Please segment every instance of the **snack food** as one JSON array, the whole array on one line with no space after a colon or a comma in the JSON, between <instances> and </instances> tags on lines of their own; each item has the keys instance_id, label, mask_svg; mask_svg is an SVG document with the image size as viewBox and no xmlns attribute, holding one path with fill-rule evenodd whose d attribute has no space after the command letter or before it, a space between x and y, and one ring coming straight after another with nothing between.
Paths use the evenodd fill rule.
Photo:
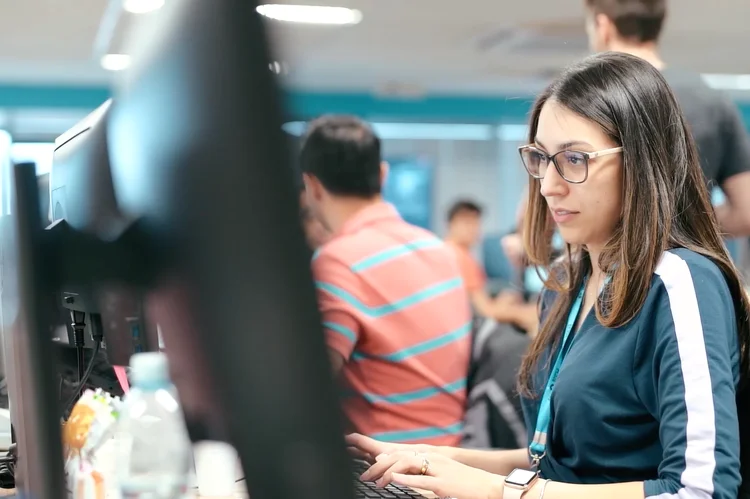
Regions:
<instances>
[{"instance_id":1,"label":"snack food","mask_svg":"<svg viewBox=\"0 0 750 499\"><path fill-rule=\"evenodd\" d=\"M111 445L105 445L112 442L112 431L117 420L120 399L100 390L95 391L87 390L79 399L62 429L64 456L69 495L76 499L105 499L107 495L107 486L114 478L111 468L105 464L111 461Z\"/></svg>"}]
</instances>

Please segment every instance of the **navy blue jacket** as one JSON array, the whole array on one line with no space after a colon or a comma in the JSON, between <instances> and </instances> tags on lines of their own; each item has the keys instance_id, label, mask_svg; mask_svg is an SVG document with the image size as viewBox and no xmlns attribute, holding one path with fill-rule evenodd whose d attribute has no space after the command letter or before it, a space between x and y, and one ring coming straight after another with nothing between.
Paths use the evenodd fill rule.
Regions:
<instances>
[{"instance_id":1,"label":"navy blue jacket","mask_svg":"<svg viewBox=\"0 0 750 499\"><path fill-rule=\"evenodd\" d=\"M612 329L602 326L592 311L584 320L565 359L553 392L547 454L539 466L543 477L563 482L585 484L644 481L645 497L664 499L682 497L736 499L740 483L739 460L739 430L736 395L739 378L739 347L734 306L727 284L718 267L708 259L691 251L680 249L665 253L656 270L646 302L635 318L623 327ZM538 400L525 399L523 406L530 442L536 425ZM534 385L544 387L549 373L544 361ZM543 318L555 294L547 292L542 307Z\"/></svg>"}]
</instances>

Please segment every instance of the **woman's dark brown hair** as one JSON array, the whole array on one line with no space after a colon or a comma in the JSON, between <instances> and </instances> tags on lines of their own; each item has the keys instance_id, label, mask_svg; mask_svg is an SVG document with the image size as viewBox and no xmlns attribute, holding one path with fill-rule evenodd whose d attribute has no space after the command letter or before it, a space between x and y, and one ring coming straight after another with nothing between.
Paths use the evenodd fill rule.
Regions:
<instances>
[{"instance_id":1,"label":"woman's dark brown hair","mask_svg":"<svg viewBox=\"0 0 750 499\"><path fill-rule=\"evenodd\" d=\"M750 305L738 273L727 252L716 221L694 143L674 95L658 70L640 58L618 53L604 53L590 57L566 70L538 98L531 113L529 141L534 142L540 113L545 103L552 100L600 126L603 132L623 148L623 211L619 224L601 254L598 265L612 280L596 305L596 315L601 324L613 328L624 325L634 318L645 302L656 267L665 249L686 248L709 258L721 269L733 298L741 351L741 372L744 380L750 373ZM568 246L565 258L552 269L545 285L557 294L521 366L518 386L524 396L537 397L539 391L533 382L533 377L546 353L558 344L573 298L592 266L585 248ZM545 199L540 195L540 181L530 178L527 215L524 226L524 240L529 260L536 265L549 266L552 252L551 237L554 228Z\"/></svg>"}]
</instances>

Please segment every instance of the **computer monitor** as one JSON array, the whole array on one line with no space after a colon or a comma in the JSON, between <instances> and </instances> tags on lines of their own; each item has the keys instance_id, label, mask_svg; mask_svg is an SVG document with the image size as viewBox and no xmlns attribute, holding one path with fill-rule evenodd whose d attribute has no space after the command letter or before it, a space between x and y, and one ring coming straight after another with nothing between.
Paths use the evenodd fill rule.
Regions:
<instances>
[{"instance_id":1,"label":"computer monitor","mask_svg":"<svg viewBox=\"0 0 750 499\"><path fill-rule=\"evenodd\" d=\"M107 101L81 121L56 139L49 181L48 203L49 223L64 221L68 228L106 240L111 238L128 223L119 212L112 183L107 142L107 118L112 101ZM85 326L84 342L86 347L93 347L93 337L100 333L104 339L103 348L111 365L127 365L132 353L158 350L158 340L155 326L144 321L143 304L137 290L104 282L90 283L67 282L55 291L59 306L69 312L68 329L70 345L75 341L70 324L75 318Z\"/></svg>"},{"instance_id":2,"label":"computer monitor","mask_svg":"<svg viewBox=\"0 0 750 499\"><path fill-rule=\"evenodd\" d=\"M47 303L50 308L49 314L53 321L51 325L52 340L57 347L55 353L57 360L57 373L60 380L59 399L62 405L74 398L86 388L93 389L100 388L110 393L121 396L123 391L105 351L97 352L91 350L92 340L90 335L86 336L86 350L82 352L76 352L75 347L74 333L71 323L70 309L65 308L65 304L60 298L60 293L53 293ZM50 173L37 174L37 180L41 221L42 226L47 227L53 219L50 209ZM88 367L89 363L93 363L88 379L81 388L79 381L82 367ZM7 390L3 387L0 391L0 407L7 407ZM117 340L113 342L117 351Z\"/></svg>"},{"instance_id":3,"label":"computer monitor","mask_svg":"<svg viewBox=\"0 0 750 499\"><path fill-rule=\"evenodd\" d=\"M22 490L42 499L63 496L59 427L50 401L54 399L53 372L44 366L52 360L43 330L49 319L40 311L43 292L68 282L93 285L116 282L142 289L150 316L159 323L187 416L204 417L210 435L226 437L239 450L251 498L337 499L352 495L348 460L345 453L335 392L323 338L303 235L298 219L298 196L282 133L279 94L268 66L270 58L263 25L255 10L257 2L242 0L183 0L165 3L152 38L133 57L135 63L117 90L108 116L107 137L115 199L124 224L106 238L76 228L45 232L40 225L34 174L21 166L15 167L14 255L20 301L12 322L13 338L23 345L14 384L25 390L20 402L24 417L24 435L19 440L19 457L24 473L19 482Z\"/></svg>"}]
</instances>

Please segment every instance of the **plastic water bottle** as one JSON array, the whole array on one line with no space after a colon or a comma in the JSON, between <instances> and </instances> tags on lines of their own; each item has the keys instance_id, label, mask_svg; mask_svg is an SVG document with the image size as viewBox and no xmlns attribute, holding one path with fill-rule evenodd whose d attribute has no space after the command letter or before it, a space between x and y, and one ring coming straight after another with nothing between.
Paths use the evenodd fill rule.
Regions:
<instances>
[{"instance_id":1,"label":"plastic water bottle","mask_svg":"<svg viewBox=\"0 0 750 499\"><path fill-rule=\"evenodd\" d=\"M124 499L173 499L185 497L187 489L187 481L191 460L191 446L187 433L182 412L176 396L176 391L169 377L166 356L160 353L141 353L133 356L130 363L133 382L132 388L123 401L117 428L118 457L117 468L119 488Z\"/></svg>"}]
</instances>

